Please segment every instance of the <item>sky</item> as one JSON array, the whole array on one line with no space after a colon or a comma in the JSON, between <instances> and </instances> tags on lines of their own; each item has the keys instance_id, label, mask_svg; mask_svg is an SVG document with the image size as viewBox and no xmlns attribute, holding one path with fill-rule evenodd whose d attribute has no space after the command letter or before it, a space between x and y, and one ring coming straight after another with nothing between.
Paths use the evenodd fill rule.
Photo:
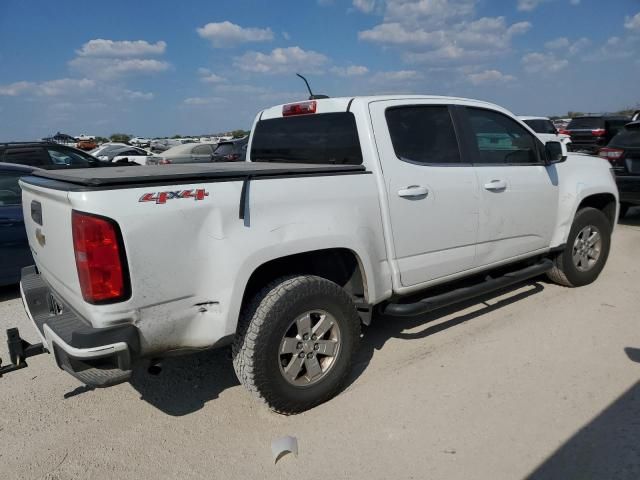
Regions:
<instances>
[{"instance_id":1,"label":"sky","mask_svg":"<svg viewBox=\"0 0 640 480\"><path fill-rule=\"evenodd\" d=\"M246 1L206 0L137 2L114 0L98 2L67 0L0 0L0 141L34 140L59 132L106 136L119 132L142 136L195 135L249 128L257 112L269 106L305 99L308 94L297 72L307 76L314 92L337 96L407 93L461 96L491 101L521 115L556 115L569 111L600 112L617 110L640 103L640 0L298 0Z\"/></svg>"}]
</instances>

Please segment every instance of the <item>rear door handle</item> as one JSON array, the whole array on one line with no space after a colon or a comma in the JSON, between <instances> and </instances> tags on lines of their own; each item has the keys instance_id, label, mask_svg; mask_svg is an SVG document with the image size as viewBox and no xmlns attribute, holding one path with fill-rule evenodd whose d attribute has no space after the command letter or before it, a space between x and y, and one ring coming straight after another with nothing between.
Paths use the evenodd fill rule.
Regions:
<instances>
[{"instance_id":1,"label":"rear door handle","mask_svg":"<svg viewBox=\"0 0 640 480\"><path fill-rule=\"evenodd\" d=\"M506 181L502 180L499 180L495 179L497 180L493 180L490 182L485 184L484 187L486 190L495 191L504 190L508 187Z\"/></svg>"},{"instance_id":2,"label":"rear door handle","mask_svg":"<svg viewBox=\"0 0 640 480\"><path fill-rule=\"evenodd\" d=\"M419 197L428 195L428 189L425 187L417 185L410 185L398 191L398 196L408 198Z\"/></svg>"}]
</instances>

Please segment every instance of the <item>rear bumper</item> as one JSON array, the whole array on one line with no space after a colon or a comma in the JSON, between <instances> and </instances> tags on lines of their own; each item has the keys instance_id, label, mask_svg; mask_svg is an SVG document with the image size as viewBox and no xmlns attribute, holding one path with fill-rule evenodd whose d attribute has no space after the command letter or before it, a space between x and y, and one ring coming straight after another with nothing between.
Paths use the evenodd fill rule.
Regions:
<instances>
[{"instance_id":1,"label":"rear bumper","mask_svg":"<svg viewBox=\"0 0 640 480\"><path fill-rule=\"evenodd\" d=\"M640 205L640 176L621 176L616 176L616 181L618 188L621 203L628 203L636 205Z\"/></svg>"},{"instance_id":2,"label":"rear bumper","mask_svg":"<svg viewBox=\"0 0 640 480\"><path fill-rule=\"evenodd\" d=\"M43 342L44 348L53 353L59 367L89 386L104 387L123 382L130 378L132 365L139 356L140 348L139 332L135 326L128 324L105 328L96 329L74 312L59 296L55 295L37 271L35 266L23 268L20 285L21 295L27 315L34 324Z\"/></svg>"}]
</instances>

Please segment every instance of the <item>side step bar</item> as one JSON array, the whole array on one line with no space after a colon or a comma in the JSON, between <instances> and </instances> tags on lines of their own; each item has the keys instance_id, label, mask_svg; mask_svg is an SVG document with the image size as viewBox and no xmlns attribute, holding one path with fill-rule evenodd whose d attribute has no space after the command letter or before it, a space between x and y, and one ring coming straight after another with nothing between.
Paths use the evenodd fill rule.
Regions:
<instances>
[{"instance_id":1,"label":"side step bar","mask_svg":"<svg viewBox=\"0 0 640 480\"><path fill-rule=\"evenodd\" d=\"M392 316L414 316L430 312L440 308L444 307L515 284L543 274L553 267L552 261L548 259L544 259L538 263L496 278L488 276L485 281L475 285L460 288L441 294L425 298L413 303L391 303L386 305L383 309L384 314Z\"/></svg>"}]
</instances>

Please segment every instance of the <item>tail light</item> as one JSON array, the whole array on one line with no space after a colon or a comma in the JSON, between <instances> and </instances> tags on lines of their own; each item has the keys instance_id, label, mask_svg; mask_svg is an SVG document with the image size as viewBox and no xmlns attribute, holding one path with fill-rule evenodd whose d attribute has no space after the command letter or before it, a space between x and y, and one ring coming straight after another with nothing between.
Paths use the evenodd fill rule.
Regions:
<instances>
[{"instance_id":1,"label":"tail light","mask_svg":"<svg viewBox=\"0 0 640 480\"><path fill-rule=\"evenodd\" d=\"M165 158L162 158L158 160L158 164L160 165L164 165L171 164L171 162L170 160Z\"/></svg>"},{"instance_id":2,"label":"tail light","mask_svg":"<svg viewBox=\"0 0 640 480\"><path fill-rule=\"evenodd\" d=\"M95 215L72 211L72 232L76 264L81 290L84 300L92 304L111 303L124 300L129 297L130 293L127 265L119 227L113 220Z\"/></svg>"},{"instance_id":3,"label":"tail light","mask_svg":"<svg viewBox=\"0 0 640 480\"><path fill-rule=\"evenodd\" d=\"M566 129L559 129L557 134L570 135L570 131Z\"/></svg>"},{"instance_id":4,"label":"tail light","mask_svg":"<svg viewBox=\"0 0 640 480\"><path fill-rule=\"evenodd\" d=\"M599 150L598 154L599 156L608 160L612 163L616 163L624 154L624 150L615 148L605 147Z\"/></svg>"},{"instance_id":5,"label":"tail light","mask_svg":"<svg viewBox=\"0 0 640 480\"><path fill-rule=\"evenodd\" d=\"M592 136L601 137L599 136L604 136L606 132L604 128L598 128L600 129L595 129L591 130Z\"/></svg>"},{"instance_id":6,"label":"tail light","mask_svg":"<svg viewBox=\"0 0 640 480\"><path fill-rule=\"evenodd\" d=\"M317 101L307 101L298 103L284 105L282 111L283 117L297 115L312 114L316 113Z\"/></svg>"}]
</instances>

